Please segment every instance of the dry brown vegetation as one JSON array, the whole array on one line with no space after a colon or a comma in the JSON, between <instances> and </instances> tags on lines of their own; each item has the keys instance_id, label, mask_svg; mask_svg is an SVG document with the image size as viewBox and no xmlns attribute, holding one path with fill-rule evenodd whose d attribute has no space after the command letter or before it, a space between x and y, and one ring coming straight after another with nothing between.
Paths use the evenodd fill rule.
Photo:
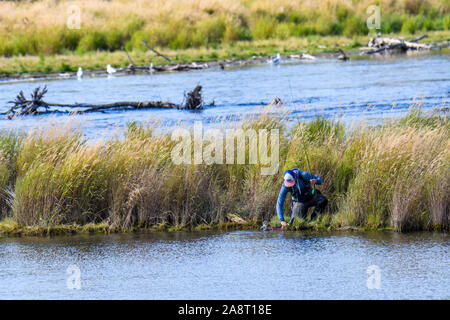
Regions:
<instances>
[{"instance_id":1,"label":"dry brown vegetation","mask_svg":"<svg viewBox=\"0 0 450 320\"><path fill-rule=\"evenodd\" d=\"M170 155L174 144L169 135L154 135L153 129L130 124L124 139L103 141L94 145L84 142L77 128L56 128L31 132L26 135L4 132L0 136L0 177L2 200L0 204L3 214L19 225L42 226L100 223L117 229L144 228L161 225L193 228L199 225L212 225L227 222L230 212L247 221L270 220L275 214L275 204L281 182L280 175L261 176L261 164L248 165L226 164L174 165ZM450 125L447 117L425 116L418 109L414 109L402 120L376 127L360 127L349 129L337 122L320 118L308 123L300 122L290 131L286 131L279 119L263 115L260 119L244 124L243 128L277 128L281 130L280 143L280 174L286 168L306 168L301 136L305 140L312 171L325 179L321 189L329 198L330 203L327 214L319 218L315 225L327 228L357 227L370 229L391 228L402 231L448 229L450 170Z\"/></svg>"}]
</instances>

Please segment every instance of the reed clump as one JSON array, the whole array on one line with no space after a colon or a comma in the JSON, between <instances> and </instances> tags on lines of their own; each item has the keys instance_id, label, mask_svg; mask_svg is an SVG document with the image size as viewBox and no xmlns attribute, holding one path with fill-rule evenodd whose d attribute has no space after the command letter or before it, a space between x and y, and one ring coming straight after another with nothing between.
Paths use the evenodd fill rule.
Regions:
<instances>
[{"instance_id":1,"label":"reed clump","mask_svg":"<svg viewBox=\"0 0 450 320\"><path fill-rule=\"evenodd\" d=\"M217 227L255 227L258 221L269 220L276 215L275 204L282 180L280 175L285 169L295 167L320 175L325 182L319 189L330 198L327 212L315 221L301 220L295 222L293 228L302 229L331 229L354 228L373 229L392 228L399 231L420 230L448 230L449 223L450 149L449 119L445 116L426 115L415 107L404 118L377 126L346 127L339 121L320 118L307 122L299 122L291 129L286 129L283 120L265 113L260 118L243 123L240 129L278 129L280 133L278 172L273 175L261 175L261 163L248 164L249 150L246 146L246 164L175 164L170 155L177 142L168 134L155 134L155 126L146 127L132 123L123 138L86 144L77 128L51 128L27 134L0 132L0 184L2 214L6 222L0 225L0 229L19 229L23 226L48 229L57 226L102 226L99 230L159 229L163 230L194 229ZM310 161L305 161L305 147ZM84 229L71 227L67 229L79 231ZM289 212L289 200L285 209Z\"/></svg>"}]
</instances>

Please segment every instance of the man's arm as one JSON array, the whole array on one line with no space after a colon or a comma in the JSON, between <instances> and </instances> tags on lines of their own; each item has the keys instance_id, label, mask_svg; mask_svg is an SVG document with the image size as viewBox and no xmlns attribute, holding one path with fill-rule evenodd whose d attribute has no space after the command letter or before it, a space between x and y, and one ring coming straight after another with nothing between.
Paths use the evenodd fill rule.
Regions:
<instances>
[{"instance_id":1,"label":"man's arm","mask_svg":"<svg viewBox=\"0 0 450 320\"><path fill-rule=\"evenodd\" d=\"M312 175L311 173L303 171L300 172L300 173L304 178L307 181L313 180L313 179L317 181L316 183L317 185L321 185L322 184L322 180L320 176Z\"/></svg>"},{"instance_id":2,"label":"man's arm","mask_svg":"<svg viewBox=\"0 0 450 320\"><path fill-rule=\"evenodd\" d=\"M290 190L286 187L283 184L280 191L277 202L276 208L278 217L281 223L282 222L284 221L283 206L286 196L286 195L289 191Z\"/></svg>"}]
</instances>

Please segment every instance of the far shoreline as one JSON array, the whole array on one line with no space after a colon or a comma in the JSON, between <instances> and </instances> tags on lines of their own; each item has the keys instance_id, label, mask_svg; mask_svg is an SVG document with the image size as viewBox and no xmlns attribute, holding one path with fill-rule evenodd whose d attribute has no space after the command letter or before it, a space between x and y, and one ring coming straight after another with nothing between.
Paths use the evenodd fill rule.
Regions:
<instances>
[{"instance_id":1,"label":"far shoreline","mask_svg":"<svg viewBox=\"0 0 450 320\"><path fill-rule=\"evenodd\" d=\"M86 77L99 77L107 75L106 64L110 64L118 69L117 75L148 74L154 74L172 72L181 72L199 69L221 68L226 69L267 63L270 58L280 52L282 59L290 62L305 61L312 61L310 55L318 60L327 59L338 59L340 48L344 51L350 60L378 58L405 57L410 56L405 54L360 55L360 48L365 46L368 36L359 36L352 39L335 36L318 37L314 42L307 39L295 38L284 40L273 40L242 42L231 46L214 47L181 50L157 49L174 59L175 64L169 64L168 61L149 52L134 51L129 53L138 68L131 73L128 69L130 62L125 51L116 51L112 52L104 51L90 52L80 55L73 53L66 55L0 57L0 83L7 83L17 81L77 79L77 68L81 66ZM450 32L445 31L430 32L424 43L436 45L441 48L427 51L417 51L412 54L450 54ZM398 34L384 35L385 37L410 38ZM175 66L180 66L180 68L172 71L167 70ZM154 70L150 71L150 61L154 66Z\"/></svg>"}]
</instances>

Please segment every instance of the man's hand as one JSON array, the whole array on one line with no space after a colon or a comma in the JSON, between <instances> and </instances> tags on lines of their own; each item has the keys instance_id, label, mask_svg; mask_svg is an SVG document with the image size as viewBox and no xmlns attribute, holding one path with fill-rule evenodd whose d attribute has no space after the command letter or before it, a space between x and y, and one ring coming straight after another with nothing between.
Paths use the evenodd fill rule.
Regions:
<instances>
[{"instance_id":1,"label":"man's hand","mask_svg":"<svg viewBox=\"0 0 450 320\"><path fill-rule=\"evenodd\" d=\"M317 184L318 180L316 179L312 179L311 178L310 183L313 185Z\"/></svg>"},{"instance_id":2,"label":"man's hand","mask_svg":"<svg viewBox=\"0 0 450 320\"><path fill-rule=\"evenodd\" d=\"M284 221L281 222L282 228L283 228L288 224Z\"/></svg>"}]
</instances>

